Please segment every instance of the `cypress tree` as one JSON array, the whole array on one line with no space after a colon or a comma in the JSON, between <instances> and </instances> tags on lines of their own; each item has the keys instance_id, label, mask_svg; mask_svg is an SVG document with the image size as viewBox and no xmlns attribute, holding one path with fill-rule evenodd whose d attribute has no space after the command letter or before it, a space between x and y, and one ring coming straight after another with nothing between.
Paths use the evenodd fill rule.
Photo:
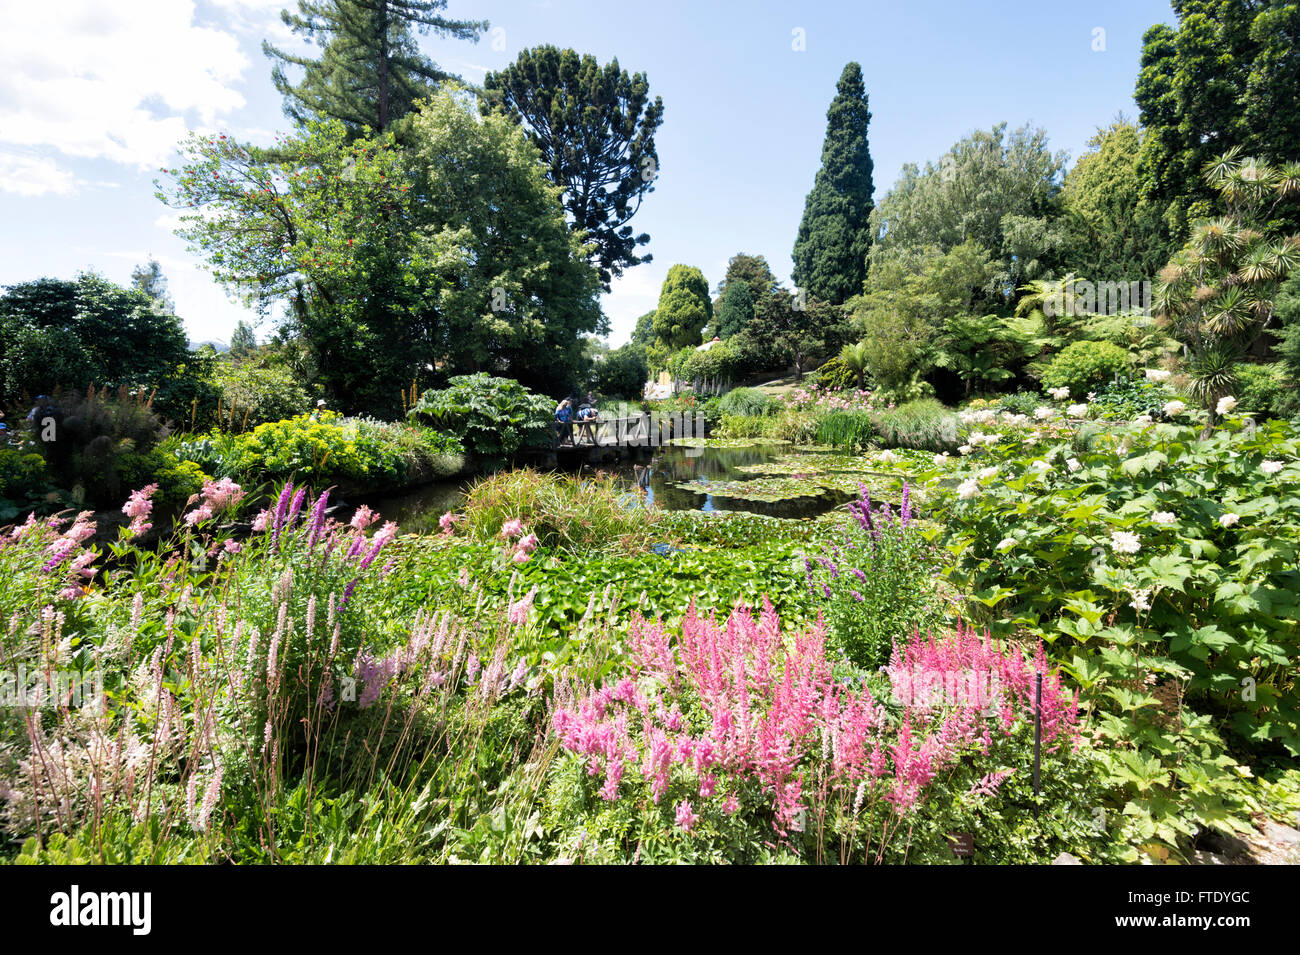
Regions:
<instances>
[{"instance_id":1,"label":"cypress tree","mask_svg":"<svg viewBox=\"0 0 1300 955\"><path fill-rule=\"evenodd\" d=\"M862 290L866 272L866 257L870 247L869 217L873 207L873 164L868 147L868 128L871 117L860 65L851 61L844 69L827 114L827 130L822 152L822 163L807 199L792 255L794 263L793 280L798 287L812 297L838 305Z\"/></svg>"}]
</instances>

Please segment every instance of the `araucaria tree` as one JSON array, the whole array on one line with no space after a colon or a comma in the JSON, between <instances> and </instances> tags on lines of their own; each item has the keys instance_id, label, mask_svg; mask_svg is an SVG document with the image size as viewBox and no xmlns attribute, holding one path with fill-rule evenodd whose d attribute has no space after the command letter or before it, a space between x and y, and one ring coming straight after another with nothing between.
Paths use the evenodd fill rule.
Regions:
<instances>
[{"instance_id":1,"label":"araucaria tree","mask_svg":"<svg viewBox=\"0 0 1300 955\"><path fill-rule=\"evenodd\" d=\"M565 390L578 374L582 359L581 335L604 332L597 280L531 145L519 130L499 116L481 119L445 91L419 108L411 122L408 148L398 149L391 135L351 140L339 121L311 125L306 133L265 152L219 137L191 139L185 150L188 160L158 197L188 212L179 231L207 261L216 278L265 310L287 305L286 324L307 344L331 404L346 410L395 414L404 387L445 375L484 370L506 374L540 390Z\"/></svg>"},{"instance_id":2,"label":"araucaria tree","mask_svg":"<svg viewBox=\"0 0 1300 955\"><path fill-rule=\"evenodd\" d=\"M673 350L700 344L703 329L711 319L713 313L708 283L699 268L678 264L671 267L662 286L658 306L654 314L653 327L658 340Z\"/></svg>"},{"instance_id":3,"label":"araucaria tree","mask_svg":"<svg viewBox=\"0 0 1300 955\"><path fill-rule=\"evenodd\" d=\"M838 305L862 291L871 239L869 221L873 205L873 165L868 144L868 128L871 117L861 69L855 61L846 66L837 85L837 93L827 113L828 126L822 152L822 163L806 202L792 256L794 263L792 278L797 287L809 295Z\"/></svg>"},{"instance_id":4,"label":"araucaria tree","mask_svg":"<svg viewBox=\"0 0 1300 955\"><path fill-rule=\"evenodd\" d=\"M1300 195L1300 164L1292 163L1277 167L1243 155L1235 148L1207 164L1203 176L1225 207L1223 216L1195 224L1188 242L1160 273L1154 289L1154 313L1188 349L1193 392L1209 412L1208 431L1220 416L1216 406L1234 384L1233 366L1272 323L1275 297L1282 282L1300 265L1300 235L1281 236L1272 225L1285 202Z\"/></svg>"},{"instance_id":5,"label":"araucaria tree","mask_svg":"<svg viewBox=\"0 0 1300 955\"><path fill-rule=\"evenodd\" d=\"M403 120L413 111L417 102L435 91L445 80L456 79L420 52L415 39L417 32L477 41L489 23L443 18L447 0L299 0L297 15L283 9L281 19L293 32L318 43L323 49L319 59L285 53L264 40L263 50L274 62L272 82L284 98L285 113L298 124L334 119L343 123L350 137L361 136L366 129L379 134L398 124L398 139L405 139ZM292 83L284 70L287 65L304 70L300 82Z\"/></svg>"},{"instance_id":6,"label":"araucaria tree","mask_svg":"<svg viewBox=\"0 0 1300 955\"><path fill-rule=\"evenodd\" d=\"M660 97L650 98L647 76L620 69L617 59L602 67L594 57L546 45L522 52L514 64L486 76L484 112L497 110L521 125L541 153L552 183L562 189L564 205L576 230L582 230L591 244L591 261L598 267L604 288L628 267L652 260L650 255L638 255L636 250L649 242L648 234L635 235L628 224L653 186L659 168L654 136L662 120L663 108Z\"/></svg>"}]
</instances>

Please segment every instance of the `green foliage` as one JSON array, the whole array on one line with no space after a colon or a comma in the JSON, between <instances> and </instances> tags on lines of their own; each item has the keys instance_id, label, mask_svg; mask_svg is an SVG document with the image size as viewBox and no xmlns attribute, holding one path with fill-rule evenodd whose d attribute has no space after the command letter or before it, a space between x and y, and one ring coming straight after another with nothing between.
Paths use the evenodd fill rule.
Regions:
<instances>
[{"instance_id":1,"label":"green foliage","mask_svg":"<svg viewBox=\"0 0 1300 955\"><path fill-rule=\"evenodd\" d=\"M323 50L317 59L281 51L264 40L263 51L273 60L272 82L284 99L284 114L301 126L316 121L335 120L344 124L353 138L397 127L400 132L419 101L454 78L421 53L415 34L432 31L439 36L477 41L487 22L449 20L440 15L448 0L386 0L381 4L362 0L339 0L326 4L299 0L297 13L281 10L281 21L294 33L310 39ZM304 72L298 84L291 82L285 72L285 66L301 68Z\"/></svg>"},{"instance_id":2,"label":"green foliage","mask_svg":"<svg viewBox=\"0 0 1300 955\"><path fill-rule=\"evenodd\" d=\"M220 390L223 414L221 424L233 430L241 430L266 423L287 419L307 411L313 403L311 396L303 385L283 366L261 365L251 361L234 363L221 363L214 371L212 380Z\"/></svg>"},{"instance_id":3,"label":"green foliage","mask_svg":"<svg viewBox=\"0 0 1300 955\"><path fill-rule=\"evenodd\" d=\"M1218 416L1212 410L1232 385L1231 363L1253 347L1273 318L1274 301L1284 280L1300 266L1300 246L1295 237L1283 236L1274 217L1279 207L1300 189L1300 164L1272 165L1244 155L1235 147L1205 165L1203 172L1206 184L1218 194L1225 215L1195 224L1188 241L1161 272L1154 290L1154 312L1189 349L1190 392L1211 412L1206 428L1213 427Z\"/></svg>"},{"instance_id":4,"label":"green foliage","mask_svg":"<svg viewBox=\"0 0 1300 955\"><path fill-rule=\"evenodd\" d=\"M953 450L959 443L957 419L951 410L933 398L921 398L878 413L875 424L878 443L887 448L909 448L939 452Z\"/></svg>"},{"instance_id":5,"label":"green foliage","mask_svg":"<svg viewBox=\"0 0 1300 955\"><path fill-rule=\"evenodd\" d=\"M1010 321L995 315L982 316L956 315L946 322L933 359L935 367L949 369L965 383L966 395L1014 378L1016 369L1030 353L1031 346L1025 335Z\"/></svg>"},{"instance_id":6,"label":"green foliage","mask_svg":"<svg viewBox=\"0 0 1300 955\"><path fill-rule=\"evenodd\" d=\"M445 389L426 391L409 413L411 417L427 419L436 427L456 435L471 454L491 460L509 457L522 447L548 446L552 439L553 405L547 397L534 394L517 381L480 373L452 378Z\"/></svg>"},{"instance_id":7,"label":"green foliage","mask_svg":"<svg viewBox=\"0 0 1300 955\"><path fill-rule=\"evenodd\" d=\"M650 374L645 347L635 342L631 342L607 353L597 365L595 372L596 389L600 394L629 400L640 399Z\"/></svg>"},{"instance_id":8,"label":"green foliage","mask_svg":"<svg viewBox=\"0 0 1300 955\"><path fill-rule=\"evenodd\" d=\"M859 380L858 372L849 366L838 354L827 361L818 369L815 381L820 387L835 391L848 389L857 385Z\"/></svg>"},{"instance_id":9,"label":"green foliage","mask_svg":"<svg viewBox=\"0 0 1300 955\"><path fill-rule=\"evenodd\" d=\"M192 359L181 321L157 299L137 289L124 289L93 273L82 273L73 281L45 279L6 287L0 298L0 388L6 401L15 401L54 391L59 386L71 392L92 385L153 389Z\"/></svg>"},{"instance_id":10,"label":"green foliage","mask_svg":"<svg viewBox=\"0 0 1300 955\"><path fill-rule=\"evenodd\" d=\"M1096 391L1095 396L1088 404L1089 417L1113 420L1132 420L1144 414L1158 419L1164 404L1170 400L1169 392L1160 385L1144 379L1122 377L1118 382L1110 381Z\"/></svg>"},{"instance_id":11,"label":"green foliage","mask_svg":"<svg viewBox=\"0 0 1300 955\"><path fill-rule=\"evenodd\" d=\"M744 280L737 279L727 282L717 314L717 322L718 336L725 340L744 330L754 315L754 297L748 285Z\"/></svg>"},{"instance_id":12,"label":"green foliage","mask_svg":"<svg viewBox=\"0 0 1300 955\"><path fill-rule=\"evenodd\" d=\"M662 286L653 324L655 334L660 341L672 348L677 349L700 344L702 331L712 318L712 303L708 293L708 284L699 268L679 264L671 267Z\"/></svg>"},{"instance_id":13,"label":"green foliage","mask_svg":"<svg viewBox=\"0 0 1300 955\"><path fill-rule=\"evenodd\" d=\"M415 424L392 424L363 419L347 419L328 411L261 424L248 433L232 434L216 429L206 435L177 441L168 447L178 458L216 476L229 477L243 484L292 478L321 489L334 481L371 490L448 476L462 470L464 449L459 439Z\"/></svg>"},{"instance_id":14,"label":"green foliage","mask_svg":"<svg viewBox=\"0 0 1300 955\"><path fill-rule=\"evenodd\" d=\"M862 290L872 233L867 226L874 206L873 165L868 142L868 128L871 118L860 64L852 61L846 65L837 84L837 92L827 112L827 130L822 151L821 164L806 202L792 254L794 265L792 281L809 296L839 305Z\"/></svg>"},{"instance_id":15,"label":"green foliage","mask_svg":"<svg viewBox=\"0 0 1300 955\"><path fill-rule=\"evenodd\" d=\"M1296 272L1279 288L1275 301L1275 308L1279 329L1270 329L1271 334L1277 338L1275 349L1281 364L1281 371L1288 388L1289 395L1278 409L1280 414L1288 416L1300 413L1300 272Z\"/></svg>"},{"instance_id":16,"label":"green foliage","mask_svg":"<svg viewBox=\"0 0 1300 955\"><path fill-rule=\"evenodd\" d=\"M314 373L334 408L392 416L401 408L402 390L437 366L447 375L491 366L531 385L568 389L587 372L582 335L605 331L597 299L600 284L525 133L502 116L479 117L449 93L441 93L412 116L407 147L400 150L390 136L350 140L340 123L317 124L268 152L220 138L193 138L184 146L185 166L168 173L172 184L158 196L184 211L180 233L209 261L219 282L240 289L264 310L287 304L287 331L306 342Z\"/></svg>"},{"instance_id":17,"label":"green foliage","mask_svg":"<svg viewBox=\"0 0 1300 955\"><path fill-rule=\"evenodd\" d=\"M1065 232L1057 220L1057 192L1066 154L1049 152L1045 130L1022 127L1007 136L1005 122L987 131L979 130L954 145L937 163L926 163L924 170L912 163L904 164L900 178L872 213L871 230L881 254L893 255L930 249L948 252L967 242L989 254L991 266L978 301L989 310L1003 309L1010 304L1004 291L1046 274L1065 241Z\"/></svg>"},{"instance_id":18,"label":"green foliage","mask_svg":"<svg viewBox=\"0 0 1300 955\"><path fill-rule=\"evenodd\" d=\"M1117 345L1103 341L1078 341L1069 345L1053 358L1044 371L1041 384L1047 388L1069 387L1072 397L1078 398L1117 375L1127 375L1129 368L1128 353Z\"/></svg>"},{"instance_id":19,"label":"green foliage","mask_svg":"<svg viewBox=\"0 0 1300 955\"><path fill-rule=\"evenodd\" d=\"M719 401L719 408L722 413L734 415L761 415L766 413L772 403L771 398L764 392L755 388L742 387L733 389L722 395Z\"/></svg>"},{"instance_id":20,"label":"green foliage","mask_svg":"<svg viewBox=\"0 0 1300 955\"><path fill-rule=\"evenodd\" d=\"M488 542L501 540L502 526L512 519L522 521L526 533L535 534L543 547L582 553L608 548L624 553L645 549L662 538L656 527L659 512L639 506L638 494L610 474L581 479L524 469L499 472L481 479L467 490L463 506L464 528L474 539Z\"/></svg>"},{"instance_id":21,"label":"green foliage","mask_svg":"<svg viewBox=\"0 0 1300 955\"><path fill-rule=\"evenodd\" d=\"M552 184L563 191L565 207L576 230L582 230L593 247L591 257L605 288L628 267L652 260L652 255L637 256L636 249L650 242L647 234L634 235L629 223L658 176L659 161L654 138L664 113L660 96L650 100L646 75L620 69L617 59L602 67L592 55L546 45L522 51L514 63L485 77L483 113L497 110L523 127L541 155Z\"/></svg>"},{"instance_id":22,"label":"green foliage","mask_svg":"<svg viewBox=\"0 0 1300 955\"><path fill-rule=\"evenodd\" d=\"M900 390L929 370L934 362L937 341L951 318L964 314L987 280L992 266L987 252L974 242L963 242L944 254L933 247L911 249L900 245L889 250L882 244L873 251L872 262L864 293L849 303L855 329L864 340L866 369L882 388ZM948 341L953 350L949 361L956 365L956 355L961 354L955 338Z\"/></svg>"},{"instance_id":23,"label":"green foliage","mask_svg":"<svg viewBox=\"0 0 1300 955\"><path fill-rule=\"evenodd\" d=\"M1114 281L1140 280L1154 274L1163 264L1168 252L1159 210L1143 197L1138 163L1145 134L1136 124L1121 118L1102 128L1087 143L1088 148L1065 177L1061 198L1069 237L1063 264L1066 271L1099 281L1102 277Z\"/></svg>"},{"instance_id":24,"label":"green foliage","mask_svg":"<svg viewBox=\"0 0 1300 955\"><path fill-rule=\"evenodd\" d=\"M1243 411L1263 417L1289 418L1300 412L1300 395L1295 382L1288 380L1285 364L1279 362L1266 364L1239 364L1232 370L1237 382L1235 393Z\"/></svg>"},{"instance_id":25,"label":"green foliage","mask_svg":"<svg viewBox=\"0 0 1300 955\"><path fill-rule=\"evenodd\" d=\"M1194 427L1170 425L1096 436L1087 450L1060 444L1002 442L970 459L971 467L996 466L993 477L970 476L960 499L951 502L943 539L954 561L953 581L970 597L970 607L998 631L1018 630L1040 638L1079 684L1094 716L1109 784L1120 788L1117 805L1131 841L1157 841L1171 847L1201 826L1226 824L1249 811L1240 768L1220 734L1232 734L1237 752L1300 752L1300 689L1293 678L1300 651L1294 541L1300 540L1300 432L1277 420L1251 430L1234 420L1205 440Z\"/></svg>"},{"instance_id":26,"label":"green foliage","mask_svg":"<svg viewBox=\"0 0 1300 955\"><path fill-rule=\"evenodd\" d=\"M1163 216L1170 253L1176 248L1189 225L1212 214L1214 192L1201 177L1204 166L1227 149L1238 148L1248 155L1284 159L1278 151L1292 149L1300 139L1300 97L1293 57L1300 14L1291 3L1245 4L1223 0L1181 0L1175 8L1178 25L1156 24L1145 33L1134 97L1144 130L1139 167L1143 196ZM1287 214L1286 232L1296 231L1297 217L1294 207Z\"/></svg>"},{"instance_id":27,"label":"green foliage","mask_svg":"<svg viewBox=\"0 0 1300 955\"><path fill-rule=\"evenodd\" d=\"M818 420L815 439L816 443L852 450L865 448L877 434L875 421L871 413L864 410L837 410L827 413Z\"/></svg>"}]
</instances>

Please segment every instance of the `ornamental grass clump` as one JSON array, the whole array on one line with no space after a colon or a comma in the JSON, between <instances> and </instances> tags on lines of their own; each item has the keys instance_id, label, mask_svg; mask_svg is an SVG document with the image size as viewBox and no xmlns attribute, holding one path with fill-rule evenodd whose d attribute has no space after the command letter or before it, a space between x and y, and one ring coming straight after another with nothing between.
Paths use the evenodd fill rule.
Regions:
<instances>
[{"instance_id":1,"label":"ornamental grass clump","mask_svg":"<svg viewBox=\"0 0 1300 955\"><path fill-rule=\"evenodd\" d=\"M807 587L829 624L832 646L844 653L853 664L872 669L886 662L895 635L929 627L940 619L934 564L925 540L913 522L910 486L904 481L900 506L896 512L889 503L874 505L865 486L860 486L860 498L847 506L853 520L838 542L825 547L819 556L804 558Z\"/></svg>"}]
</instances>

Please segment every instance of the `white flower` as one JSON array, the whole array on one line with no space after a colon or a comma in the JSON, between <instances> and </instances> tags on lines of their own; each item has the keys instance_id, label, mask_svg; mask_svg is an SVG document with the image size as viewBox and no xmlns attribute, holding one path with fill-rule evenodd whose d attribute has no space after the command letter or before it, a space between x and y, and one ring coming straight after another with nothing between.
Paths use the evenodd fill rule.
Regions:
<instances>
[{"instance_id":1,"label":"white flower","mask_svg":"<svg viewBox=\"0 0 1300 955\"><path fill-rule=\"evenodd\" d=\"M1082 417L1086 416L1088 407L1087 403L1071 404L1067 409L1067 414L1073 417Z\"/></svg>"},{"instance_id":2,"label":"white flower","mask_svg":"<svg viewBox=\"0 0 1300 955\"><path fill-rule=\"evenodd\" d=\"M883 451L877 456L877 460L884 463L895 463L899 460L898 456L892 451L887 449Z\"/></svg>"},{"instance_id":3,"label":"white flower","mask_svg":"<svg viewBox=\"0 0 1300 955\"><path fill-rule=\"evenodd\" d=\"M1052 470L1052 465L1044 460L1035 460L1029 465L1030 469L1041 474L1045 474Z\"/></svg>"},{"instance_id":4,"label":"white flower","mask_svg":"<svg viewBox=\"0 0 1300 955\"><path fill-rule=\"evenodd\" d=\"M971 445L967 444L968 445L963 445L958 448L959 454L963 455L967 455L971 453L973 449Z\"/></svg>"},{"instance_id":5,"label":"white flower","mask_svg":"<svg viewBox=\"0 0 1300 955\"><path fill-rule=\"evenodd\" d=\"M1220 398L1216 406L1216 413L1221 416L1230 413L1237 407L1238 403L1237 399L1232 396L1225 396Z\"/></svg>"},{"instance_id":6,"label":"white flower","mask_svg":"<svg viewBox=\"0 0 1300 955\"><path fill-rule=\"evenodd\" d=\"M1284 466L1283 462L1272 460L1266 460L1261 463L1261 469L1265 474L1270 475L1278 473Z\"/></svg>"},{"instance_id":7,"label":"white flower","mask_svg":"<svg viewBox=\"0 0 1300 955\"><path fill-rule=\"evenodd\" d=\"M943 466L949 456L947 452L936 454L933 458L933 463L937 466Z\"/></svg>"},{"instance_id":8,"label":"white flower","mask_svg":"<svg viewBox=\"0 0 1300 955\"><path fill-rule=\"evenodd\" d=\"M1067 387L1049 388L1048 394L1055 400L1067 400L1070 396L1070 389Z\"/></svg>"},{"instance_id":9,"label":"white flower","mask_svg":"<svg viewBox=\"0 0 1300 955\"><path fill-rule=\"evenodd\" d=\"M1055 413L1053 409L1046 406L1040 406L1034 410L1034 417L1039 420L1046 420L1052 417Z\"/></svg>"},{"instance_id":10,"label":"white flower","mask_svg":"<svg viewBox=\"0 0 1300 955\"><path fill-rule=\"evenodd\" d=\"M964 500L969 499L975 496L979 493L978 480L975 478L969 478L958 485L958 494L959 498Z\"/></svg>"},{"instance_id":11,"label":"white flower","mask_svg":"<svg viewBox=\"0 0 1300 955\"><path fill-rule=\"evenodd\" d=\"M986 436L983 432L976 431L968 437L968 442L971 447L977 447L985 442Z\"/></svg>"},{"instance_id":12,"label":"white flower","mask_svg":"<svg viewBox=\"0 0 1300 955\"><path fill-rule=\"evenodd\" d=\"M1161 511L1152 515L1152 521L1157 524L1164 525L1172 525L1176 519L1175 513Z\"/></svg>"},{"instance_id":13,"label":"white flower","mask_svg":"<svg viewBox=\"0 0 1300 955\"><path fill-rule=\"evenodd\" d=\"M1144 612L1150 609L1150 600L1152 592L1150 589L1140 589L1132 592L1134 598L1129 605L1139 612Z\"/></svg>"},{"instance_id":14,"label":"white flower","mask_svg":"<svg viewBox=\"0 0 1300 955\"><path fill-rule=\"evenodd\" d=\"M1081 465L1079 461L1075 458L1069 458L1066 463L1068 468L1071 473L1075 472L1080 469Z\"/></svg>"},{"instance_id":15,"label":"white flower","mask_svg":"<svg viewBox=\"0 0 1300 955\"><path fill-rule=\"evenodd\" d=\"M1111 546L1117 553L1136 554L1140 549L1140 540L1137 535L1129 532L1117 531L1111 533Z\"/></svg>"},{"instance_id":16,"label":"white flower","mask_svg":"<svg viewBox=\"0 0 1300 955\"><path fill-rule=\"evenodd\" d=\"M1018 542L1014 539L1008 537L999 542L995 549L998 551L1008 550L1015 547Z\"/></svg>"},{"instance_id":17,"label":"white flower","mask_svg":"<svg viewBox=\"0 0 1300 955\"><path fill-rule=\"evenodd\" d=\"M1173 418L1178 416L1185 412L1187 406L1183 401L1174 399L1164 404L1162 409L1164 414L1168 417Z\"/></svg>"},{"instance_id":18,"label":"white flower","mask_svg":"<svg viewBox=\"0 0 1300 955\"><path fill-rule=\"evenodd\" d=\"M1146 369L1145 374L1146 379L1153 382L1163 382L1168 380L1171 375L1170 371L1157 369Z\"/></svg>"},{"instance_id":19,"label":"white flower","mask_svg":"<svg viewBox=\"0 0 1300 955\"><path fill-rule=\"evenodd\" d=\"M998 473L998 469L996 466L992 466L981 469L978 473L978 478L981 480L987 480Z\"/></svg>"},{"instance_id":20,"label":"white flower","mask_svg":"<svg viewBox=\"0 0 1300 955\"><path fill-rule=\"evenodd\" d=\"M1238 523L1240 519L1239 515L1235 513L1229 512L1220 516L1219 523L1226 528L1234 525Z\"/></svg>"},{"instance_id":21,"label":"white flower","mask_svg":"<svg viewBox=\"0 0 1300 955\"><path fill-rule=\"evenodd\" d=\"M1153 418L1147 414L1143 414L1138 416L1135 420L1136 423L1143 426L1149 425L1153 423Z\"/></svg>"},{"instance_id":22,"label":"white flower","mask_svg":"<svg viewBox=\"0 0 1300 955\"><path fill-rule=\"evenodd\" d=\"M1025 424L1028 420L1028 416L1024 414L1015 414L1009 419L1011 424L1019 426Z\"/></svg>"}]
</instances>

